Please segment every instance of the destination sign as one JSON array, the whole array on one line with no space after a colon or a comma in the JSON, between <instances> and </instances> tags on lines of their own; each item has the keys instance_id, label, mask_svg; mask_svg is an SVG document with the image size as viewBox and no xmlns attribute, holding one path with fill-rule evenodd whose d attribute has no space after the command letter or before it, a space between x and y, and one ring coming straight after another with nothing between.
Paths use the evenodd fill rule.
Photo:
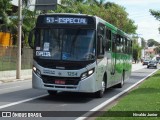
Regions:
<instances>
[{"instance_id":1,"label":"destination sign","mask_svg":"<svg viewBox=\"0 0 160 120\"><path fill-rule=\"evenodd\" d=\"M87 19L86 18L82 18L70 17L46 17L45 19L45 23L50 24L74 24L83 25L87 25Z\"/></svg>"}]
</instances>

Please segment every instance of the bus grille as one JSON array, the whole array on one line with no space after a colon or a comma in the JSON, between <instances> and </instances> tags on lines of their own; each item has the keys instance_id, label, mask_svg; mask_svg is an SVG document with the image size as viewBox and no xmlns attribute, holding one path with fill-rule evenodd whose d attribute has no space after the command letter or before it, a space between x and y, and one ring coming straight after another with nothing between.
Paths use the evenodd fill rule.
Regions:
<instances>
[{"instance_id":1,"label":"bus grille","mask_svg":"<svg viewBox=\"0 0 160 120\"><path fill-rule=\"evenodd\" d=\"M65 81L65 85L78 85L79 81L80 81L80 77L71 77L73 78L69 77L58 77L52 76L42 75L42 79L44 83L53 84L55 84L55 80L61 80Z\"/></svg>"}]
</instances>

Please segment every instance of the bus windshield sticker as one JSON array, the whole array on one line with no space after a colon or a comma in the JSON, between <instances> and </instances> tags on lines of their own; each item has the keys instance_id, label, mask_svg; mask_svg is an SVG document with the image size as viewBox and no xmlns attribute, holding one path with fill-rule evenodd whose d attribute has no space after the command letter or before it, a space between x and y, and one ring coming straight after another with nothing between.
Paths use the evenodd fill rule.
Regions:
<instances>
[{"instance_id":1,"label":"bus windshield sticker","mask_svg":"<svg viewBox=\"0 0 160 120\"><path fill-rule=\"evenodd\" d=\"M71 17L73 18L67 17L46 17L45 22L45 23L50 24L77 24L86 25L87 23L87 19L85 18L75 18Z\"/></svg>"},{"instance_id":2,"label":"bus windshield sticker","mask_svg":"<svg viewBox=\"0 0 160 120\"><path fill-rule=\"evenodd\" d=\"M72 56L68 53L65 53L65 51L62 55L62 59L65 60L66 60Z\"/></svg>"},{"instance_id":3,"label":"bus windshield sticker","mask_svg":"<svg viewBox=\"0 0 160 120\"><path fill-rule=\"evenodd\" d=\"M49 48L50 44L46 42L45 41L43 50L45 51L49 51Z\"/></svg>"},{"instance_id":4,"label":"bus windshield sticker","mask_svg":"<svg viewBox=\"0 0 160 120\"><path fill-rule=\"evenodd\" d=\"M40 47L36 47L36 50L40 50Z\"/></svg>"},{"instance_id":5,"label":"bus windshield sticker","mask_svg":"<svg viewBox=\"0 0 160 120\"><path fill-rule=\"evenodd\" d=\"M51 53L49 52L40 51L36 51L36 56L42 56L47 57L51 57Z\"/></svg>"}]
</instances>

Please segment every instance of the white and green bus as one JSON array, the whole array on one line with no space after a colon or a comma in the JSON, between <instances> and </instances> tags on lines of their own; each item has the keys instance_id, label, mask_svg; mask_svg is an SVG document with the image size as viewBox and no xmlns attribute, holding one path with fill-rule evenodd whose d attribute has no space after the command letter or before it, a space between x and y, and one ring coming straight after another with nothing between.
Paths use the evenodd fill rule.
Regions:
<instances>
[{"instance_id":1,"label":"white and green bus","mask_svg":"<svg viewBox=\"0 0 160 120\"><path fill-rule=\"evenodd\" d=\"M35 28L31 31L28 39L30 47L33 48L33 69L32 84L33 88L42 89L47 90L49 94L54 94L58 91L78 92L93 93L98 97L102 97L106 89L113 86L122 87L126 79L128 79L131 73L132 61L132 42L128 35L107 22L96 16L93 16L81 14L45 14L38 16Z\"/></svg>"}]
</instances>

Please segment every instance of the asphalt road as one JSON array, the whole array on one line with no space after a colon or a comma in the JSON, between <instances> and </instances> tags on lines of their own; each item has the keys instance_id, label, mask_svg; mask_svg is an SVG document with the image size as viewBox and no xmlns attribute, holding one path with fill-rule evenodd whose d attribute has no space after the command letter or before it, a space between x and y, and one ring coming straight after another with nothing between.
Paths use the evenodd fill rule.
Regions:
<instances>
[{"instance_id":1,"label":"asphalt road","mask_svg":"<svg viewBox=\"0 0 160 120\"><path fill-rule=\"evenodd\" d=\"M156 69L152 69L142 68L144 69L137 70L133 72L129 80L125 81L123 88L113 88L107 89L107 90L103 98L96 98L91 94L70 93L66 93L62 92L55 96L49 96L45 90L40 90L32 89L31 85L31 81L29 80L24 81L7 83L3 84L0 85L0 116L2 116L2 111L3 112L11 112L12 116L14 116L14 118L8 118L10 117L5 118L0 117L0 120L15 120L22 119L22 118L17 118L16 115L23 116L23 118L23 120L37 119L38 120L72 120L76 119L94 108L104 102L112 98L116 95L120 93L149 75L149 74L153 73ZM42 114L42 118L25 118L25 116L29 116L33 115L28 113L32 112L31 113L35 112L37 116L41 116ZM3 113L4 117L7 113ZM43 117L45 116L53 116L51 117ZM19 113L20 114L15 114L15 113Z\"/></svg>"}]
</instances>

